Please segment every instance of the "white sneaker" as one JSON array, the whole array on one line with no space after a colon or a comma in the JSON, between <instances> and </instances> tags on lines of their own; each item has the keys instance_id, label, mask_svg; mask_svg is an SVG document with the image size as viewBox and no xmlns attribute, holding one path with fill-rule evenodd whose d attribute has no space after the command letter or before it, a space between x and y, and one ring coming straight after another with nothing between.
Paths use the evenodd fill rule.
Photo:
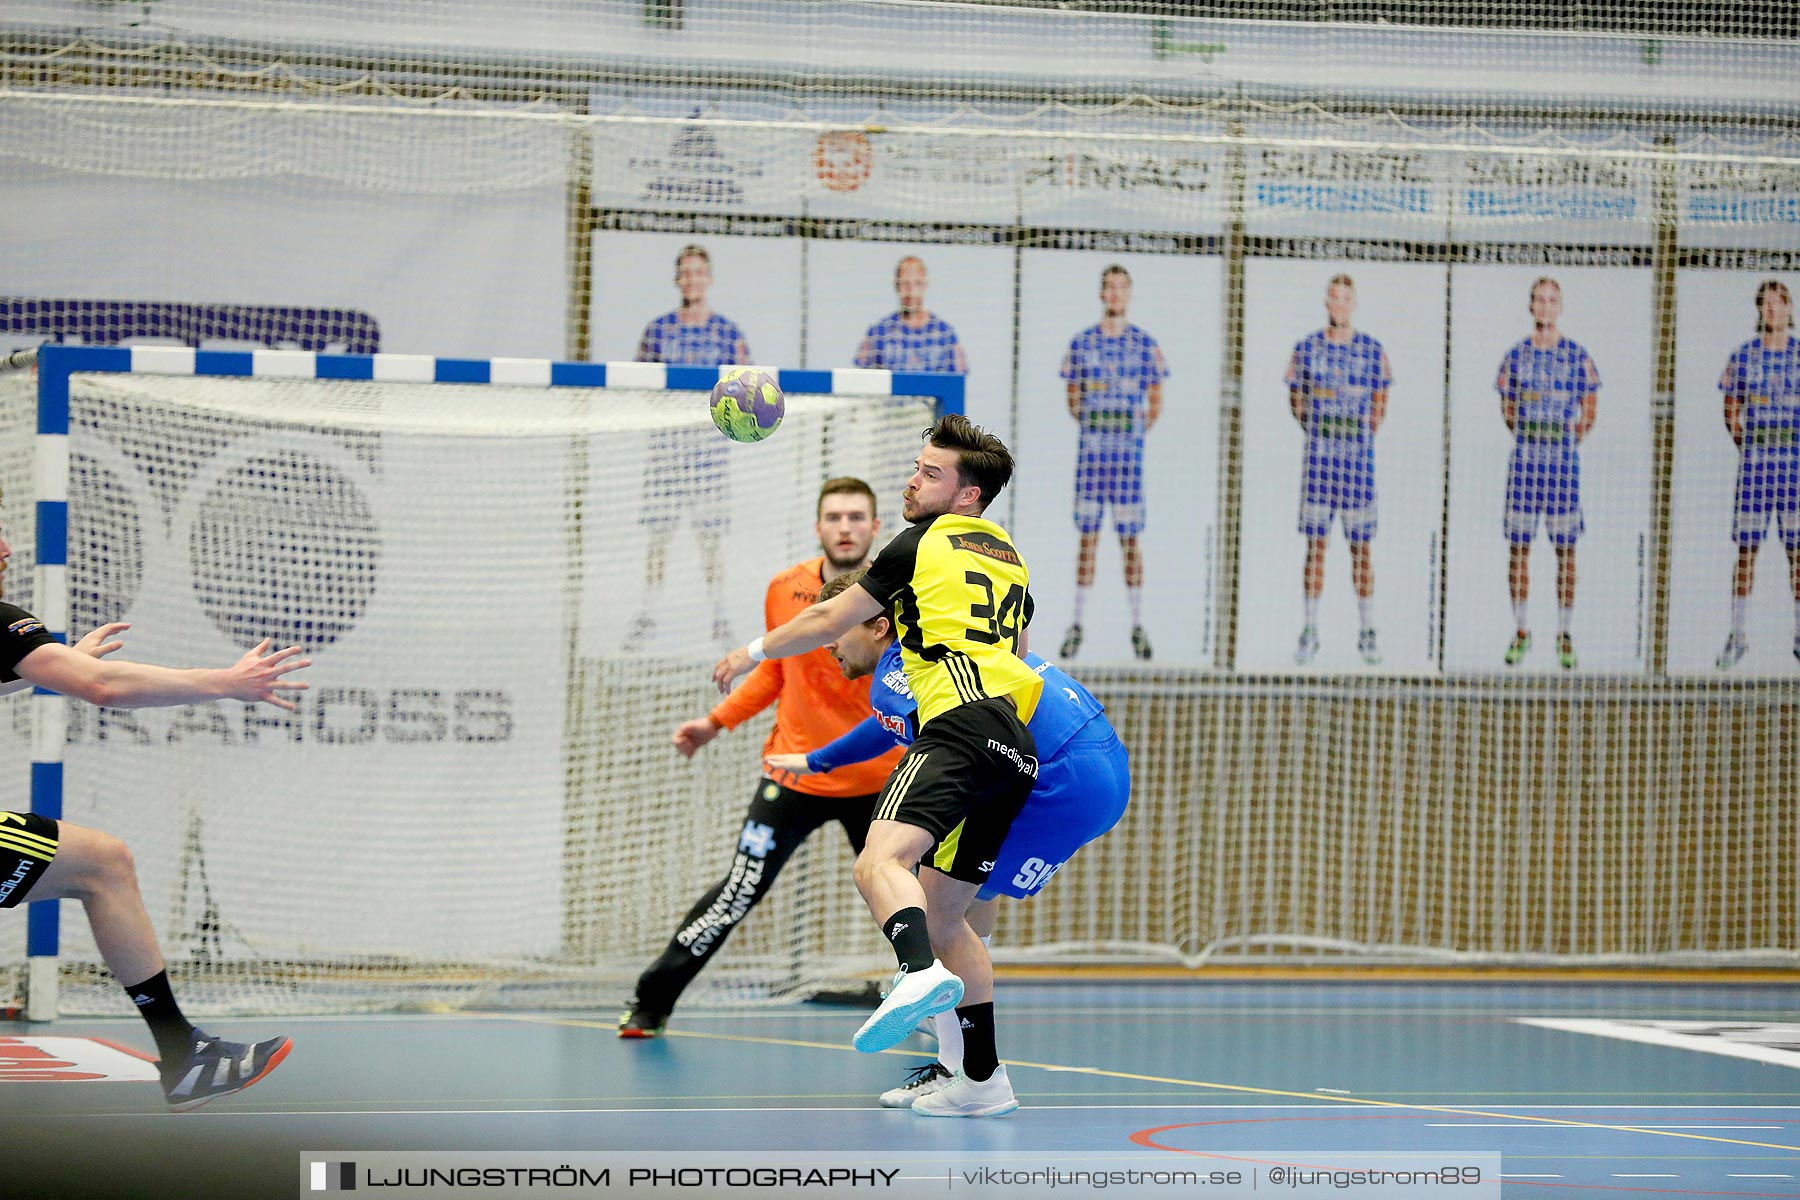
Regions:
<instances>
[{"instance_id":1,"label":"white sneaker","mask_svg":"<svg viewBox=\"0 0 1800 1200\"><path fill-rule=\"evenodd\" d=\"M907 1081L902 1085L882 1093L877 1100L883 1108L909 1108L921 1097L932 1094L949 1086L954 1077L940 1062L934 1061L926 1065L912 1070Z\"/></svg>"},{"instance_id":2,"label":"white sneaker","mask_svg":"<svg viewBox=\"0 0 1800 1200\"><path fill-rule=\"evenodd\" d=\"M1316 656L1320 648L1320 641L1316 629L1308 624L1302 630L1294 656L1295 663L1302 666L1310 664Z\"/></svg>"},{"instance_id":3,"label":"white sneaker","mask_svg":"<svg viewBox=\"0 0 1800 1200\"><path fill-rule=\"evenodd\" d=\"M912 1105L912 1111L920 1115L936 1117L1002 1117L1018 1109L1019 1103L1010 1085L1003 1063L988 1080L977 1082L971 1080L960 1070L941 1088L928 1095L922 1096Z\"/></svg>"},{"instance_id":4,"label":"white sneaker","mask_svg":"<svg viewBox=\"0 0 1800 1200\"><path fill-rule=\"evenodd\" d=\"M853 1037L853 1047L863 1053L875 1053L895 1046L911 1033L920 1019L954 1007L964 994L964 982L935 959L930 967L920 972L898 972L889 994Z\"/></svg>"},{"instance_id":5,"label":"white sneaker","mask_svg":"<svg viewBox=\"0 0 1800 1200\"><path fill-rule=\"evenodd\" d=\"M1743 658L1747 651L1747 639L1735 632L1731 632L1728 637L1723 649L1716 660L1716 667L1722 671L1729 670Z\"/></svg>"}]
</instances>

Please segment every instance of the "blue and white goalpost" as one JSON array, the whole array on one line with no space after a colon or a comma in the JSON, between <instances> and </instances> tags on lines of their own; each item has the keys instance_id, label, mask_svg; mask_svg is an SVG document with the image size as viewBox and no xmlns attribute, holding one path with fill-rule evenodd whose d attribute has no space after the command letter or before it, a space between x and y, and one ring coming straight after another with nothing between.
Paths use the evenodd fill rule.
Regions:
<instances>
[{"instance_id":1,"label":"blue and white goalpost","mask_svg":"<svg viewBox=\"0 0 1800 1200\"><path fill-rule=\"evenodd\" d=\"M8 595L67 641L110 619L132 622L122 656L174 665L225 665L263 637L304 645L313 662L298 713L221 703L176 710L95 710L38 689L27 720L0 720L0 743L29 727L30 781L0 775L0 805L105 828L132 846L147 906L173 971L196 1011L371 1009L404 1005L610 1000L667 940L669 925L718 872L717 849L760 769L761 723L686 762L668 750L668 729L707 708L711 662L761 629L763 589L775 569L818 552L812 527L818 483L840 473L868 479L891 519L925 425L963 404L962 378L865 370L779 370L789 414L774 438L744 447L713 430L705 401L720 369L402 355L43 346L34 391L24 372L0 373L0 484L16 560L32 553L31 592ZM833 861L792 876L710 972L721 999L807 990L880 963L839 847L821 838L803 852ZM29 1018L117 1009L84 922L60 925L57 901L31 903L22 947L0 930L0 1007L25 990Z\"/></svg>"}]
</instances>

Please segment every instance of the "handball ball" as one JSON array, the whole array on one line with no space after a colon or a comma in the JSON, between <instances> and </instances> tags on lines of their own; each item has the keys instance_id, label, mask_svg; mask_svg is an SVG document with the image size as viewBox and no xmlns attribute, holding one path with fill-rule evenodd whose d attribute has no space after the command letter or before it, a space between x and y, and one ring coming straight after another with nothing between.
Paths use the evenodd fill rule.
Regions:
<instances>
[{"instance_id":1,"label":"handball ball","mask_svg":"<svg viewBox=\"0 0 1800 1200\"><path fill-rule=\"evenodd\" d=\"M726 372L712 390L710 411L714 423L725 436L737 442L752 443L766 439L776 431L785 414L785 396L772 374L753 367L737 367Z\"/></svg>"}]
</instances>

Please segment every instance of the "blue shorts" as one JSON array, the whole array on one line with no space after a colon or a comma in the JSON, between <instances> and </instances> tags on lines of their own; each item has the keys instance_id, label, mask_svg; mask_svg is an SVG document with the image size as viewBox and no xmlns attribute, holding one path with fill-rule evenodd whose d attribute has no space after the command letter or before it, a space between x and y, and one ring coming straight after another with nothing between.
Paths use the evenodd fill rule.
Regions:
<instances>
[{"instance_id":1,"label":"blue shorts","mask_svg":"<svg viewBox=\"0 0 1800 1200\"><path fill-rule=\"evenodd\" d=\"M1115 526L1121 537L1136 537L1145 527L1142 440L1107 440L1083 438L1078 449L1074 489L1074 517L1078 531L1083 534L1097 533L1104 526L1106 509L1111 509Z\"/></svg>"},{"instance_id":2,"label":"blue shorts","mask_svg":"<svg viewBox=\"0 0 1800 1200\"><path fill-rule=\"evenodd\" d=\"M1334 514L1340 522L1346 539L1354 543L1368 543L1377 529L1373 449L1365 446L1360 453L1342 454L1324 453L1316 442L1309 440L1304 462L1302 492L1298 521L1298 531L1311 539L1328 537Z\"/></svg>"},{"instance_id":3,"label":"blue shorts","mask_svg":"<svg viewBox=\"0 0 1800 1200\"><path fill-rule=\"evenodd\" d=\"M1763 541L1771 516L1775 519L1784 547L1790 551L1800 549L1800 454L1784 452L1743 459L1737 481L1732 532L1734 540L1739 546L1757 546Z\"/></svg>"},{"instance_id":4,"label":"blue shorts","mask_svg":"<svg viewBox=\"0 0 1800 1200\"><path fill-rule=\"evenodd\" d=\"M675 525L684 515L695 528L716 530L730 522L727 482L729 442L709 424L704 427L665 429L652 432L645 468L640 524L657 529Z\"/></svg>"},{"instance_id":5,"label":"blue shorts","mask_svg":"<svg viewBox=\"0 0 1800 1200\"><path fill-rule=\"evenodd\" d=\"M1565 457L1544 459L1525 458L1516 449L1510 462L1507 479L1504 529L1510 543L1519 546L1529 545L1535 536L1540 516L1550 541L1557 547L1573 546L1585 529L1580 503L1579 459L1572 454Z\"/></svg>"},{"instance_id":6,"label":"blue shorts","mask_svg":"<svg viewBox=\"0 0 1800 1200\"><path fill-rule=\"evenodd\" d=\"M985 900L1001 895L1025 898L1036 894L1080 847L1104 834L1118 822L1128 803L1130 788L1128 753L1110 726L1096 718L1049 759L1041 761L1037 784L1011 826L979 897Z\"/></svg>"}]
</instances>

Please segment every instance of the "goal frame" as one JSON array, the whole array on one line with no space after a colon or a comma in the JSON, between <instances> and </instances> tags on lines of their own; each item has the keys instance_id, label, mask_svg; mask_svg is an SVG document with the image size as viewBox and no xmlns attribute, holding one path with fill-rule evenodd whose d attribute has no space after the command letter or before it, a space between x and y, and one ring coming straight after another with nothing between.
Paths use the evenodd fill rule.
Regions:
<instances>
[{"instance_id":1,"label":"goal frame","mask_svg":"<svg viewBox=\"0 0 1800 1200\"><path fill-rule=\"evenodd\" d=\"M68 529L70 388L73 375L101 374L357 381L709 392L723 374L740 364L707 367L638 362L573 362L534 358L473 359L397 353L332 354L280 349L208 350L177 346L94 347L47 344L37 350L37 423L34 454L36 614L58 642L69 643ZM936 416L964 412L964 376L857 368L813 369L767 367L787 393L930 398ZM64 806L63 764L68 724L67 698L49 689L32 688L32 756L29 791L30 812L60 821ZM53 1021L59 1014L60 899L28 901L24 1017L29 1021Z\"/></svg>"}]
</instances>

